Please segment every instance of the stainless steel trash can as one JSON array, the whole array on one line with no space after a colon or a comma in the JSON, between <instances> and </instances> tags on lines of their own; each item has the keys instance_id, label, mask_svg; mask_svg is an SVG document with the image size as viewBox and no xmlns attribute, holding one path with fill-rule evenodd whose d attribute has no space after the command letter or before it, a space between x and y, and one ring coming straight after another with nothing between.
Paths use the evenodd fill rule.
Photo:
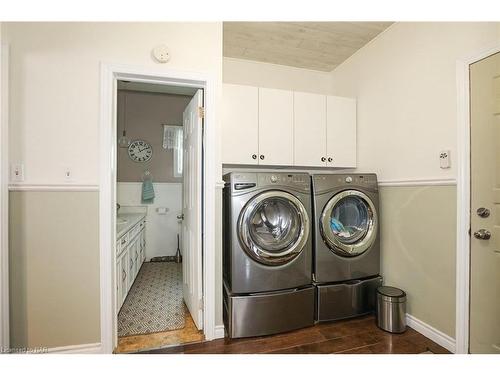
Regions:
<instances>
[{"instance_id":1,"label":"stainless steel trash can","mask_svg":"<svg viewBox=\"0 0 500 375\"><path fill-rule=\"evenodd\" d=\"M406 331L406 294L403 290L389 286L382 286L377 288L377 326L383 330L393 333L401 333Z\"/></svg>"}]
</instances>

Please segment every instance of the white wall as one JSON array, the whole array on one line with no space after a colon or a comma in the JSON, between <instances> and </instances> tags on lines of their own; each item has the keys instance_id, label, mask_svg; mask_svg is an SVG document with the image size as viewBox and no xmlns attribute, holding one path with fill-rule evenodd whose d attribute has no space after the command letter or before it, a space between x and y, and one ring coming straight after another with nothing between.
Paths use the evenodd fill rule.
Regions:
<instances>
[{"instance_id":1,"label":"white wall","mask_svg":"<svg viewBox=\"0 0 500 375\"><path fill-rule=\"evenodd\" d=\"M150 260L153 256L162 256L175 255L177 247L177 234L181 234L180 225L176 216L182 213L182 183L152 183L156 194L152 204L144 205L147 207L146 256L146 260ZM142 183L126 182L117 182L117 202L122 206L141 206L141 193ZM166 214L158 214L156 209L161 207L169 209Z\"/></svg>"},{"instance_id":2,"label":"white wall","mask_svg":"<svg viewBox=\"0 0 500 375\"><path fill-rule=\"evenodd\" d=\"M477 52L484 48L492 45L498 41L496 23L396 23L335 69L332 74L332 90L337 95L356 96L358 100L358 170L378 173L381 180L420 179L444 179L456 177L456 159L457 125L456 60ZM439 166L439 151L445 149L451 149L452 167L443 171Z\"/></svg>"},{"instance_id":3,"label":"white wall","mask_svg":"<svg viewBox=\"0 0 500 375\"><path fill-rule=\"evenodd\" d=\"M22 162L25 166L25 182L32 184L64 183L63 169L68 165L73 171L75 184L97 184L99 180L99 117L100 63L118 63L152 67L157 70L168 69L195 71L212 75L217 84L221 78L222 68L222 23L188 23L174 22L152 23L3 23L4 40L11 45L11 108L10 157L12 162ZM155 63L151 57L151 50L160 43L167 44L171 53L171 60L166 64Z\"/></svg>"},{"instance_id":4,"label":"white wall","mask_svg":"<svg viewBox=\"0 0 500 375\"><path fill-rule=\"evenodd\" d=\"M309 92L324 94L328 94L332 91L331 84L331 73L304 69L286 66L232 58L223 58L223 82L228 83L248 85L271 88Z\"/></svg>"}]
</instances>

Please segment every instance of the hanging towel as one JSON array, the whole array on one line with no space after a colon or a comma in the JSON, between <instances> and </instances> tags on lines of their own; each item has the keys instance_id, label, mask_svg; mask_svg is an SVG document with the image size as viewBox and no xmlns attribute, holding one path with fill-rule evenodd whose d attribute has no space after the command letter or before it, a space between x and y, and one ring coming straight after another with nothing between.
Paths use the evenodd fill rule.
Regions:
<instances>
[{"instance_id":1,"label":"hanging towel","mask_svg":"<svg viewBox=\"0 0 500 375\"><path fill-rule=\"evenodd\" d=\"M152 204L154 200L155 196L155 194L152 179L146 179L143 181L142 188L142 203L145 204Z\"/></svg>"}]
</instances>

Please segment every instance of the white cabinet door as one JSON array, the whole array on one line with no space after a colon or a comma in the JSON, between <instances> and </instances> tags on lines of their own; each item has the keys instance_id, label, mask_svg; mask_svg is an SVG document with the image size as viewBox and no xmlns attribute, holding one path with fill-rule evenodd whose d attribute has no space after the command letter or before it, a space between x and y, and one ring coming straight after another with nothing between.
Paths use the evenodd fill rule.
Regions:
<instances>
[{"instance_id":1,"label":"white cabinet door","mask_svg":"<svg viewBox=\"0 0 500 375\"><path fill-rule=\"evenodd\" d=\"M133 243L130 243L130 244L127 251L128 261L128 269L127 273L128 275L128 279L127 294L135 279L135 254L134 250Z\"/></svg>"},{"instance_id":2,"label":"white cabinet door","mask_svg":"<svg viewBox=\"0 0 500 375\"><path fill-rule=\"evenodd\" d=\"M327 165L333 167L352 168L356 168L356 100L352 98L348 98L332 96L327 96Z\"/></svg>"},{"instance_id":3,"label":"white cabinet door","mask_svg":"<svg viewBox=\"0 0 500 375\"><path fill-rule=\"evenodd\" d=\"M258 164L257 156L259 152L258 145L258 87L227 84L223 84L222 127L222 161L226 164Z\"/></svg>"},{"instance_id":4,"label":"white cabinet door","mask_svg":"<svg viewBox=\"0 0 500 375\"><path fill-rule=\"evenodd\" d=\"M140 234L140 256L141 266L144 261L145 259L145 232L146 234L145 227L144 228Z\"/></svg>"},{"instance_id":5,"label":"white cabinet door","mask_svg":"<svg viewBox=\"0 0 500 375\"><path fill-rule=\"evenodd\" d=\"M138 234L134 241L133 247L134 255L134 281L139 271L141 265L140 256L140 240L139 242L140 237Z\"/></svg>"},{"instance_id":6,"label":"white cabinet door","mask_svg":"<svg viewBox=\"0 0 500 375\"><path fill-rule=\"evenodd\" d=\"M258 110L259 126L258 131L259 137L259 164L264 165L293 165L293 92L285 90L259 88L259 101Z\"/></svg>"},{"instance_id":7,"label":"white cabinet door","mask_svg":"<svg viewBox=\"0 0 500 375\"><path fill-rule=\"evenodd\" d=\"M125 251L120 257L118 262L120 267L117 270L117 276L119 285L118 290L119 288L119 296L120 296L119 300L118 311L121 307L126 297L129 288L128 275L128 252Z\"/></svg>"},{"instance_id":8,"label":"white cabinet door","mask_svg":"<svg viewBox=\"0 0 500 375\"><path fill-rule=\"evenodd\" d=\"M321 167L326 165L326 96L317 94L298 92L294 92L294 165L299 166L316 166Z\"/></svg>"}]
</instances>

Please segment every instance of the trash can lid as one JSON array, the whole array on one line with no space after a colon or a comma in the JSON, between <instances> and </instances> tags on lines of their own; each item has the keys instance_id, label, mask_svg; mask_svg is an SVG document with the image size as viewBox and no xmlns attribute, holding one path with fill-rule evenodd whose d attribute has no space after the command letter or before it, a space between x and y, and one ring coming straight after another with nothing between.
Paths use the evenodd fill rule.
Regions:
<instances>
[{"instance_id":1,"label":"trash can lid","mask_svg":"<svg viewBox=\"0 0 500 375\"><path fill-rule=\"evenodd\" d=\"M382 294L380 295L396 299L406 297L406 293L402 290L398 288L390 286L381 286L377 288L377 293Z\"/></svg>"}]
</instances>

